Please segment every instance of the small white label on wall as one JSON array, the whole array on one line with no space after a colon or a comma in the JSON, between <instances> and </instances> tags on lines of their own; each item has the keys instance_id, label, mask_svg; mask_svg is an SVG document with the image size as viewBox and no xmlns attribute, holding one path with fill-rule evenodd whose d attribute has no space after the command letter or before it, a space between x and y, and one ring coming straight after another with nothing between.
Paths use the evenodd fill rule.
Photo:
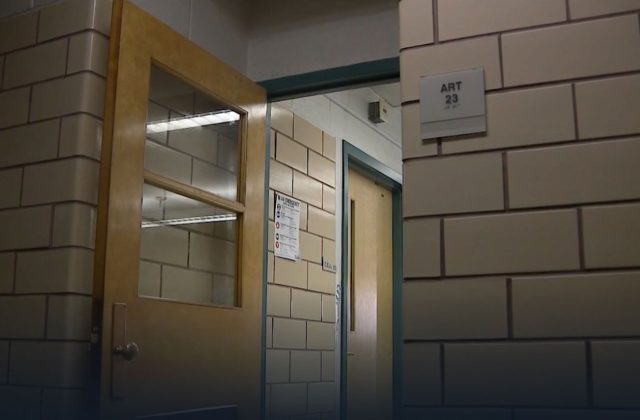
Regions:
<instances>
[{"instance_id":1,"label":"small white label on wall","mask_svg":"<svg viewBox=\"0 0 640 420\"><path fill-rule=\"evenodd\" d=\"M300 213L300 201L276 193L274 212L275 225L274 244L274 256L293 260L299 259L299 235Z\"/></svg>"},{"instance_id":2,"label":"small white label on wall","mask_svg":"<svg viewBox=\"0 0 640 420\"><path fill-rule=\"evenodd\" d=\"M421 139L426 139L482 132L486 132L486 120L484 74L482 67L463 71L420 77L420 105Z\"/></svg>"},{"instance_id":3,"label":"small white label on wall","mask_svg":"<svg viewBox=\"0 0 640 420\"><path fill-rule=\"evenodd\" d=\"M322 264L323 270L332 273L336 273L337 268L335 263L331 262L331 261L324 257L322 259Z\"/></svg>"}]
</instances>

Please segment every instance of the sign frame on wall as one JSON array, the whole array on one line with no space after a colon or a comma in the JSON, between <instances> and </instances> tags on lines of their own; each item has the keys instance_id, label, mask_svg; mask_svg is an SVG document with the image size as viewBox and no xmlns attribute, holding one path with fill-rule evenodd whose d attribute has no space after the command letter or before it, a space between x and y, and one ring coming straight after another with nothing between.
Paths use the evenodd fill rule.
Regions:
<instances>
[{"instance_id":1,"label":"sign frame on wall","mask_svg":"<svg viewBox=\"0 0 640 420\"><path fill-rule=\"evenodd\" d=\"M295 199L276 192L275 196L274 215L274 256L294 261L300 259L299 231L301 202Z\"/></svg>"},{"instance_id":2,"label":"sign frame on wall","mask_svg":"<svg viewBox=\"0 0 640 420\"><path fill-rule=\"evenodd\" d=\"M483 67L464 70L447 73L424 76L420 78L420 106L421 140L468 134L486 132L485 78Z\"/></svg>"}]
</instances>

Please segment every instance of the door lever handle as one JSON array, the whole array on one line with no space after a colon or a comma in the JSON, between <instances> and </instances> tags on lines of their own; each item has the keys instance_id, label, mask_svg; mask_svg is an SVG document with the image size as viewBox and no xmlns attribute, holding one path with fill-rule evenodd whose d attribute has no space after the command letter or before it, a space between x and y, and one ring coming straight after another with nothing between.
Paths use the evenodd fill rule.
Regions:
<instances>
[{"instance_id":1,"label":"door lever handle","mask_svg":"<svg viewBox=\"0 0 640 420\"><path fill-rule=\"evenodd\" d=\"M113 356L122 356L125 360L130 361L134 360L138 356L140 349L136 342L131 342L124 345L120 344L114 346L113 351Z\"/></svg>"}]
</instances>

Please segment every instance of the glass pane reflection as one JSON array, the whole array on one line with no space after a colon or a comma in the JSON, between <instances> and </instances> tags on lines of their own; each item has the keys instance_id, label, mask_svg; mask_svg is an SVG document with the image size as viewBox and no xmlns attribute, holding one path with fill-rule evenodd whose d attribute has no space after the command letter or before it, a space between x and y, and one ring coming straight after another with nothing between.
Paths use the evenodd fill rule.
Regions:
<instances>
[{"instance_id":1,"label":"glass pane reflection","mask_svg":"<svg viewBox=\"0 0 640 420\"><path fill-rule=\"evenodd\" d=\"M194 186L231 200L237 200L237 189L238 181L237 170L239 162L238 146L240 137L240 115L179 79L152 65L151 72L145 150L145 169L186 184Z\"/></svg>"},{"instance_id":2,"label":"glass pane reflection","mask_svg":"<svg viewBox=\"0 0 640 420\"><path fill-rule=\"evenodd\" d=\"M149 185L145 183L142 204L140 271L138 292L139 296L161 298L200 304L235 305L236 285L237 239L237 214Z\"/></svg>"}]
</instances>

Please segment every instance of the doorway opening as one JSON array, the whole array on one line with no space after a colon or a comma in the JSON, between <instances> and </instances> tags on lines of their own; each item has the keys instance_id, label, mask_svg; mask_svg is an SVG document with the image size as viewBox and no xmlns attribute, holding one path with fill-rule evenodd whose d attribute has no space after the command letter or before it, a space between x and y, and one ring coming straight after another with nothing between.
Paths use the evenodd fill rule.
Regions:
<instances>
[{"instance_id":1,"label":"doorway opening","mask_svg":"<svg viewBox=\"0 0 640 420\"><path fill-rule=\"evenodd\" d=\"M385 190L389 210L388 277L388 306L381 312L389 317L388 339L374 355L380 354L388 359L388 387L380 386L380 392L388 396L389 411L393 410L399 389L399 330L401 237L400 209L401 179L401 144L400 89L396 73L381 71L389 62L371 64L370 69L386 75L386 79L366 79L362 74L350 79L341 74L343 80L356 80L357 87L342 84L338 89L330 77L341 72L334 70L327 71L325 81L319 73L316 82L304 84L310 78L303 75L263 84L276 99L271 101L269 218L271 227L266 278L265 401L266 418L320 414L329 418L348 418L349 394L348 372L358 370L348 365L348 334L350 318L346 312L349 294L344 272L348 265L349 245L344 235L349 223L347 171L354 167L368 180ZM273 245L275 198L278 193L301 201L300 241L301 257L293 263L276 256ZM373 122L369 115L370 104L386 103L388 114L386 121ZM319 85L330 90L311 95L303 92L315 91ZM356 66L360 71L367 70L365 64ZM296 95L284 99L280 95Z\"/></svg>"}]
</instances>

